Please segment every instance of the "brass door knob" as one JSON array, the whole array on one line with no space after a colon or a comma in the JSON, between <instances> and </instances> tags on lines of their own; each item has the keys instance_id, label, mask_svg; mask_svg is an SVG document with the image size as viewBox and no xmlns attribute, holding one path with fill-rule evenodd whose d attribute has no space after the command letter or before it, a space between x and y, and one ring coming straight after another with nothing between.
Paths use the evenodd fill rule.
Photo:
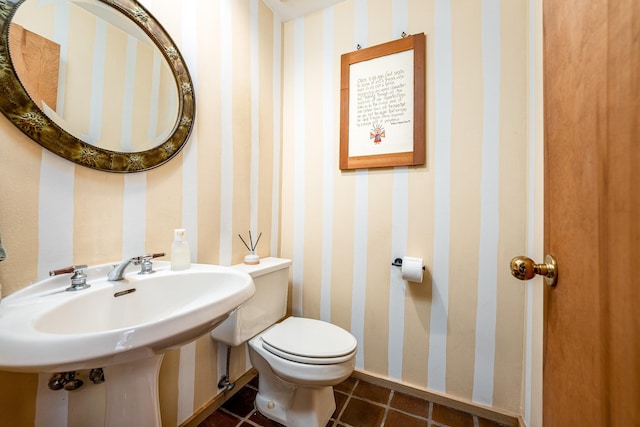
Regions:
<instances>
[{"instance_id":1,"label":"brass door knob","mask_svg":"<svg viewBox=\"0 0 640 427\"><path fill-rule=\"evenodd\" d=\"M556 285L558 276L558 268L557 263L554 257L550 255L546 255L544 264L536 264L534 261L527 257L523 256L516 257L512 259L510 264L511 270L511 274L518 279L523 280L529 280L537 275L535 274L544 276L546 284L552 286Z\"/></svg>"}]
</instances>

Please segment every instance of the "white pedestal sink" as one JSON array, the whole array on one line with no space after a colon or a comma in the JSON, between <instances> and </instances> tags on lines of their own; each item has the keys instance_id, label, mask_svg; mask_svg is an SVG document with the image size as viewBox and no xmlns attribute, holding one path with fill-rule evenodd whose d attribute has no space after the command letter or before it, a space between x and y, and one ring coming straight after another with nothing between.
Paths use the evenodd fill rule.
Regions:
<instances>
[{"instance_id":1,"label":"white pedestal sink","mask_svg":"<svg viewBox=\"0 0 640 427\"><path fill-rule=\"evenodd\" d=\"M113 267L109 264L87 268L89 289L75 291L64 291L69 285L69 275L58 276L41 281L4 298L0 304L0 369L25 372L62 372L104 367L107 401L106 426L161 426L158 398L158 374L164 352L189 342L208 332L225 319L228 314L253 295L255 291L252 279L248 274L226 267L194 263L189 270L171 271L169 262L154 262L155 274L138 275L136 267L130 268L123 281L111 282L106 280L106 276Z\"/></svg>"}]
</instances>

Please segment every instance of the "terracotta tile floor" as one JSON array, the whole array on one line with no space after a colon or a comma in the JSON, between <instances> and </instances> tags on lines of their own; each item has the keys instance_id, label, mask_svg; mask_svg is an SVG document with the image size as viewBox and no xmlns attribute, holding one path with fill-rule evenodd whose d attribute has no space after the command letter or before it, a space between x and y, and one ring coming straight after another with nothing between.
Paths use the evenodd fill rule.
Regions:
<instances>
[{"instance_id":1,"label":"terracotta tile floor","mask_svg":"<svg viewBox=\"0 0 640 427\"><path fill-rule=\"evenodd\" d=\"M336 402L336 410L326 426L343 427L490 427L504 427L503 425L477 416L418 398L350 377L342 383L334 387ZM282 425L264 417L254 409L254 401L258 387L257 377L239 391L219 409L201 423L198 427L245 427L254 426L277 427Z\"/></svg>"}]
</instances>

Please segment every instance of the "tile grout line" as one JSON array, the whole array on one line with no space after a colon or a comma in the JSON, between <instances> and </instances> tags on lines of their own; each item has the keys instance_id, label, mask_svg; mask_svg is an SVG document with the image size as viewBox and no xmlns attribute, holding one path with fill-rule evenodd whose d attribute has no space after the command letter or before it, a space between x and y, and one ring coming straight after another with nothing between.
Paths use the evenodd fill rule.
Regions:
<instances>
[{"instance_id":1,"label":"tile grout line","mask_svg":"<svg viewBox=\"0 0 640 427\"><path fill-rule=\"evenodd\" d=\"M386 403L385 410L383 416L382 422L381 423L381 427L384 427L386 422L386 420L389 410L391 402L392 399L394 394L394 390L390 390L389 396L387 400L387 405Z\"/></svg>"},{"instance_id":2,"label":"tile grout line","mask_svg":"<svg viewBox=\"0 0 640 427\"><path fill-rule=\"evenodd\" d=\"M254 399L253 410L248 413L243 419L243 421L251 425L256 427L260 427L260 424L252 422L250 419L252 415L256 414L254 413L259 413L255 404L255 400Z\"/></svg>"},{"instance_id":3,"label":"tile grout line","mask_svg":"<svg viewBox=\"0 0 640 427\"><path fill-rule=\"evenodd\" d=\"M389 409L407 416L418 419L418 420L425 421L429 422L431 420L429 418L421 416L417 414L400 409L389 405ZM432 403L430 402L426 401L428 402L426 403Z\"/></svg>"},{"instance_id":4,"label":"tile grout line","mask_svg":"<svg viewBox=\"0 0 640 427\"><path fill-rule=\"evenodd\" d=\"M429 401L428 417L427 418L428 423L428 427L431 427L433 423L432 417L433 411L433 402Z\"/></svg>"},{"instance_id":5,"label":"tile grout line","mask_svg":"<svg viewBox=\"0 0 640 427\"><path fill-rule=\"evenodd\" d=\"M217 409L231 415L235 418L239 420L235 427L239 427L245 423L251 426L256 427L261 427L260 425L250 420L251 416L255 413L259 412L255 406L255 402L254 400L253 408L246 416L242 416L223 407L219 407L221 408ZM257 388L248 383L243 386L243 388L248 388L253 390L257 392Z\"/></svg>"},{"instance_id":6,"label":"tile grout line","mask_svg":"<svg viewBox=\"0 0 640 427\"><path fill-rule=\"evenodd\" d=\"M395 391L396 390L388 389L390 393L386 404L381 402L354 395L355 390L358 384L357 382L350 393L341 391L337 391L338 393L346 395L347 399L340 413L334 420L334 427L340 423L346 427L350 427L341 418L349 403L353 400L364 402L384 409L384 413L381 422L380 427L386 426L385 425L389 410L392 410L401 414L408 416L408 417L422 421L431 422L429 414L426 418L415 413L391 406L391 404ZM433 403L425 399L425 403L429 405L429 411L431 411ZM442 426L438 422L436 426Z\"/></svg>"},{"instance_id":7,"label":"tile grout line","mask_svg":"<svg viewBox=\"0 0 640 427\"><path fill-rule=\"evenodd\" d=\"M347 395L345 402L340 411L337 415L334 421L334 425L338 426L338 422L339 423L345 424L341 421L341 418L343 414L347 407L347 406L351 399L354 391L360 381L359 379L356 379L356 381L351 389Z\"/></svg>"}]
</instances>

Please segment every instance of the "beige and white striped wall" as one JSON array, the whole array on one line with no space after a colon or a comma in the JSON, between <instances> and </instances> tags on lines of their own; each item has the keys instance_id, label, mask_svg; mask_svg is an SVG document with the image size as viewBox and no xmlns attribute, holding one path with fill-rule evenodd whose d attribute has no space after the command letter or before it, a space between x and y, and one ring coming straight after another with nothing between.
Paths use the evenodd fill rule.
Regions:
<instances>
[{"instance_id":1,"label":"beige and white striped wall","mask_svg":"<svg viewBox=\"0 0 640 427\"><path fill-rule=\"evenodd\" d=\"M197 117L191 139L180 155L164 166L141 174L115 175L82 168L44 151L2 118L0 122L0 233L9 258L0 264L0 280L7 295L46 275L49 270L76 263L98 264L151 251L169 251L173 228L186 227L194 261L227 265L241 262L245 250L236 234L262 231L259 254L292 258L290 305L292 314L328 320L351 331L358 339L357 370L526 417L531 405L531 311L532 291L510 279L507 266L512 255L534 251L530 229L536 214L530 196L539 192L533 170L538 144L535 69L538 2L531 0L350 0L283 24L261 0L144 0L144 4L172 36L188 63L196 89ZM420 167L339 171L338 164L340 54L398 38L402 32L427 34L427 165ZM86 385L80 392L52 392L45 387L49 376L0 372L0 426L29 425L63 427L102 423L103 386ZM163 425L178 426L217 394L216 382L224 369L224 349L206 336L165 356L160 378ZM424 257L427 273L423 284L404 283L390 260L405 255ZM233 350L232 377L249 369L244 347Z\"/></svg>"},{"instance_id":2,"label":"beige and white striped wall","mask_svg":"<svg viewBox=\"0 0 640 427\"><path fill-rule=\"evenodd\" d=\"M283 108L282 255L292 258L292 313L329 320L351 331L358 339L357 369L517 413L522 405L525 317L525 289L511 279L507 266L511 257L526 250L527 213L528 9L527 1L375 1L353 0L284 25ZM425 33L427 37L427 166L421 167L340 171L338 166L340 54L398 38L403 34ZM429 274L423 284L405 283L390 261L405 255L424 257Z\"/></svg>"}]
</instances>

